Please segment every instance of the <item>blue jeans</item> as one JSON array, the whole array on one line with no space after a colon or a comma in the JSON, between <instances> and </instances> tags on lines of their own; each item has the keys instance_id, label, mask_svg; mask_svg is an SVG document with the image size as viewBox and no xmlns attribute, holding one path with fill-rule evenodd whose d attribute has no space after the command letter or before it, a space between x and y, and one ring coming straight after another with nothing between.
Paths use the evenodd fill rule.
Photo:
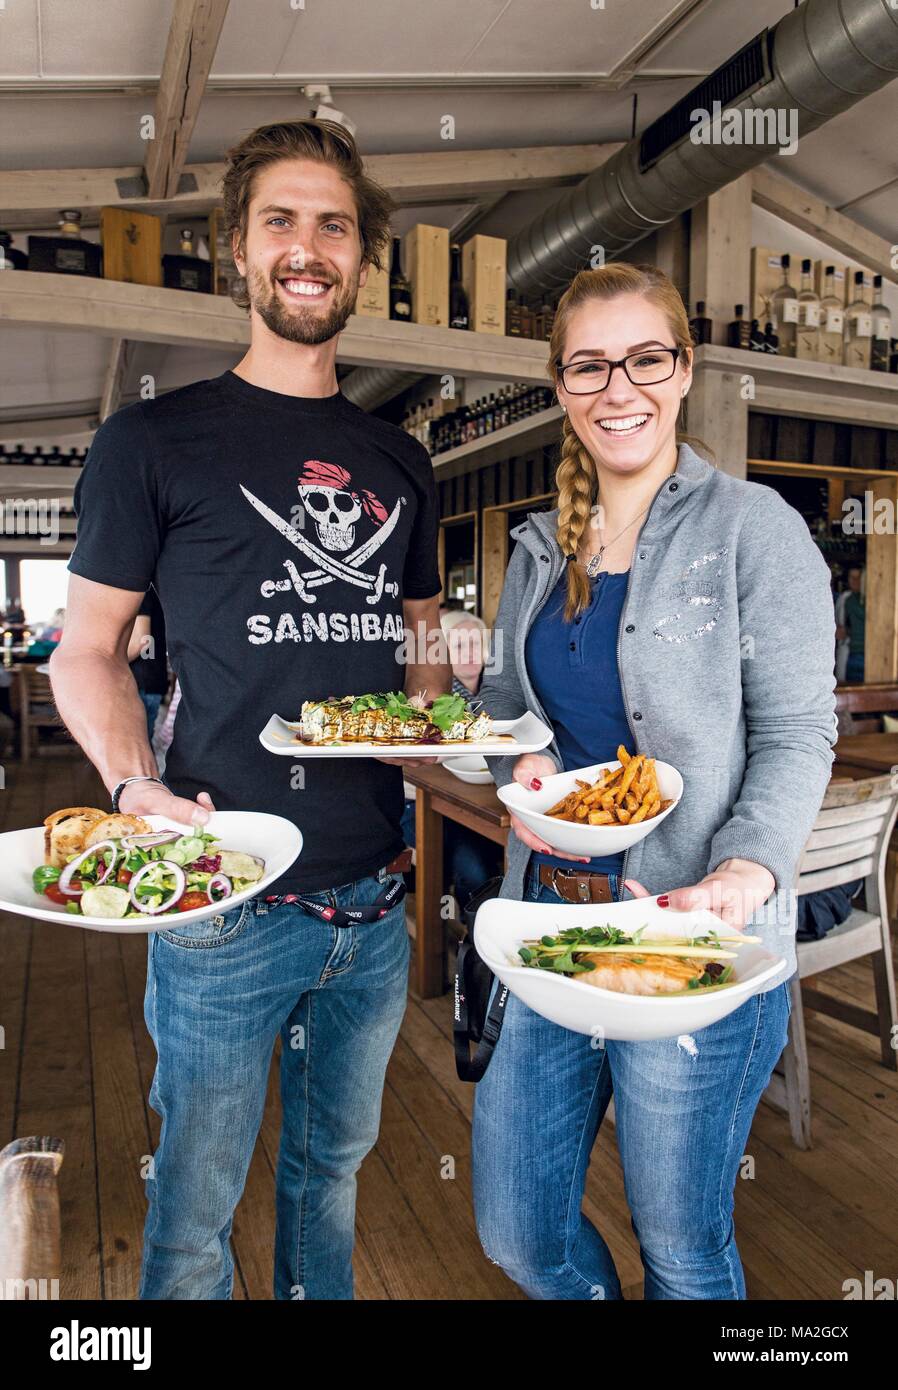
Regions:
<instances>
[{"instance_id":1,"label":"blue jeans","mask_svg":"<svg viewBox=\"0 0 898 1390\"><path fill-rule=\"evenodd\" d=\"M754 1112L785 1044L791 1001L788 982L753 996L727 1017L687 1038L643 1042L597 1041L549 1022L509 994L501 1035L485 1076L476 1087L473 1133L473 1190L478 1232L484 1249L532 1299L622 1299L621 1285L607 1244L581 1210L588 1160L613 1089L616 1131L632 1225L639 1242L645 1274L644 1299L745 1299L745 1284L733 1229L733 1192ZM531 870L525 882L525 900L560 904L553 890L540 887Z\"/></svg>"},{"instance_id":2,"label":"blue jeans","mask_svg":"<svg viewBox=\"0 0 898 1390\"><path fill-rule=\"evenodd\" d=\"M158 693L150 693L138 691L146 712L148 725L148 739L151 745L153 734L163 696Z\"/></svg>"},{"instance_id":3,"label":"blue jeans","mask_svg":"<svg viewBox=\"0 0 898 1390\"><path fill-rule=\"evenodd\" d=\"M162 1119L161 1137L145 1187L148 1200L139 1295L140 1299L230 1299L234 1269L229 1237L263 1115L270 1061L277 1033L282 1039L280 1082L283 1117L276 1181L275 1299L352 1299L356 1171L377 1138L384 1076L405 1009L409 947L403 901L377 922L336 928L291 903L269 904L259 896L212 918L149 934L145 1018L159 1055L149 1101ZM332 890L304 895L334 906L371 904L387 881L401 878L383 871Z\"/></svg>"}]
</instances>

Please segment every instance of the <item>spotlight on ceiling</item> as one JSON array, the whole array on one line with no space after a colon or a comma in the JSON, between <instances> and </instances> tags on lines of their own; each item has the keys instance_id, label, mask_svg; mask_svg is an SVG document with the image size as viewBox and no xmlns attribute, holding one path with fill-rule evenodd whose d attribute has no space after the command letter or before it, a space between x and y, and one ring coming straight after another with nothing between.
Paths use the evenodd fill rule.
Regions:
<instances>
[{"instance_id":1,"label":"spotlight on ceiling","mask_svg":"<svg viewBox=\"0 0 898 1390\"><path fill-rule=\"evenodd\" d=\"M314 119L327 120L343 126L351 135L355 136L357 128L355 123L344 113L334 107L331 91L328 84L311 84L303 88L304 93L313 105L312 115Z\"/></svg>"}]
</instances>

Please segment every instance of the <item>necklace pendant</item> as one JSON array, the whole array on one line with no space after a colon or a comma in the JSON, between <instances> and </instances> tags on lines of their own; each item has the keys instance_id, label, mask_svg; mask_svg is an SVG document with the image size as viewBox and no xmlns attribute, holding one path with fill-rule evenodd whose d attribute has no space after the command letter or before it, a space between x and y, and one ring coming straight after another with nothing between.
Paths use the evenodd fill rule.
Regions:
<instances>
[{"instance_id":1,"label":"necklace pendant","mask_svg":"<svg viewBox=\"0 0 898 1390\"><path fill-rule=\"evenodd\" d=\"M591 556L586 566L587 575L591 578L597 576L602 560L604 548L604 544L595 555Z\"/></svg>"}]
</instances>

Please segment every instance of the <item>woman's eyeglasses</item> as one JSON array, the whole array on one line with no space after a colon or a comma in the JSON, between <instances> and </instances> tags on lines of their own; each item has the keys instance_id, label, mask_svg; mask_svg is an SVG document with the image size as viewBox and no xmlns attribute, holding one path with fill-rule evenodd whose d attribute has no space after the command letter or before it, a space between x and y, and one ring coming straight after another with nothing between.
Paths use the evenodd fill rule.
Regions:
<instances>
[{"instance_id":1,"label":"woman's eyeglasses","mask_svg":"<svg viewBox=\"0 0 898 1390\"><path fill-rule=\"evenodd\" d=\"M668 348L654 348L633 353L622 359L613 361L597 358L578 360L559 368L559 380L569 394L593 394L606 388L615 368L622 367L630 382L635 385L658 384L672 377L680 351L678 347Z\"/></svg>"}]
</instances>

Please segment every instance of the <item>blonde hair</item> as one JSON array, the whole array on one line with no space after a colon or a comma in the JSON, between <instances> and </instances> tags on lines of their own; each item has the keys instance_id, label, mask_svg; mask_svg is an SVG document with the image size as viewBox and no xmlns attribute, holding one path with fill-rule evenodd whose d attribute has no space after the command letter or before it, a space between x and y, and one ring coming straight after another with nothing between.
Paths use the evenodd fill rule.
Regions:
<instances>
[{"instance_id":1,"label":"blonde hair","mask_svg":"<svg viewBox=\"0 0 898 1390\"><path fill-rule=\"evenodd\" d=\"M549 372L556 387L560 384L560 371L568 327L573 313L591 300L609 300L621 294L639 294L662 310L679 351L679 361L685 365L688 361L687 352L693 347L687 313L680 293L666 274L656 266L610 262L601 268L579 272L559 302L550 339ZM563 554L568 557L565 619L569 621L590 604L590 584L584 567L577 558L580 542L598 495L598 484L594 462L565 414L562 425L561 457L556 473L558 519L556 537ZM676 441L698 445L707 455L712 453L703 442L677 431Z\"/></svg>"}]
</instances>

